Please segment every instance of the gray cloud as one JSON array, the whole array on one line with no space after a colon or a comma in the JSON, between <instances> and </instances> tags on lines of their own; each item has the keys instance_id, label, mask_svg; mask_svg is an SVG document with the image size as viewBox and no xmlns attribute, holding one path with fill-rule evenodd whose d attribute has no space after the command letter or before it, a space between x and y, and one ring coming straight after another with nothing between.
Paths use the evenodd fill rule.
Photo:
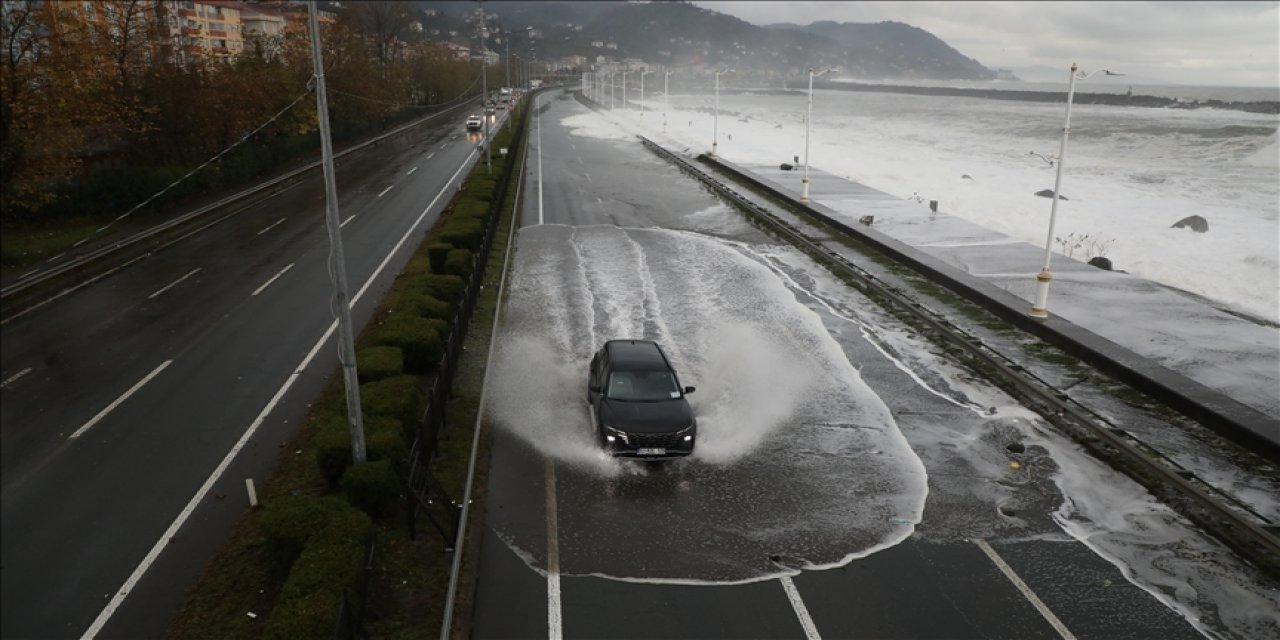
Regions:
<instances>
[{"instance_id":1,"label":"gray cloud","mask_svg":"<svg viewBox=\"0 0 1280 640\"><path fill-rule=\"evenodd\" d=\"M815 21L862 22L899 21L928 30L964 54L992 68L1061 68L1063 77L1073 61L1085 68L1113 68L1130 73L1129 82L1265 86L1280 86L1280 3L1272 2L758 2L703 1L695 4L758 24L785 22L805 24Z\"/></svg>"}]
</instances>

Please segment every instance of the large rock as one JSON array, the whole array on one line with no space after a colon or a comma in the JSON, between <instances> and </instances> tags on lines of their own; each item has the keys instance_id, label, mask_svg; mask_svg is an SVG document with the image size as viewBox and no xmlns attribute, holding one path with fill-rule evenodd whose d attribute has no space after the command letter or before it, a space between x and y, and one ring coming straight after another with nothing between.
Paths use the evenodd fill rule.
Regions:
<instances>
[{"instance_id":1,"label":"large rock","mask_svg":"<svg viewBox=\"0 0 1280 640\"><path fill-rule=\"evenodd\" d=\"M1054 198L1054 191L1050 189L1044 189L1033 194L1035 195L1047 198ZM1065 201L1070 200L1065 196L1059 196L1059 200Z\"/></svg>"},{"instance_id":2,"label":"large rock","mask_svg":"<svg viewBox=\"0 0 1280 640\"><path fill-rule=\"evenodd\" d=\"M1191 215L1173 224L1171 228L1189 228L1194 231L1200 233L1204 233L1208 231L1209 227L1207 220L1201 216L1197 215Z\"/></svg>"}]
</instances>

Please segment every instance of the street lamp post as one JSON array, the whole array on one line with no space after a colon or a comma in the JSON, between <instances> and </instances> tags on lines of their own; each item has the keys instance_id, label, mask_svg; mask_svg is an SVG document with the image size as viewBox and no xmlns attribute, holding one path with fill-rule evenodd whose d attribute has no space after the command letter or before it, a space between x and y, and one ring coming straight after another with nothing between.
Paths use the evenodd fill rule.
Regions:
<instances>
[{"instance_id":1,"label":"street lamp post","mask_svg":"<svg viewBox=\"0 0 1280 640\"><path fill-rule=\"evenodd\" d=\"M643 102L645 97L644 90L644 78L651 72L647 70L642 70L640 76L640 103L639 101L641 119L643 119L644 113L644 107Z\"/></svg>"},{"instance_id":2,"label":"street lamp post","mask_svg":"<svg viewBox=\"0 0 1280 640\"><path fill-rule=\"evenodd\" d=\"M613 110L615 105L615 89L616 85L615 78L615 74L611 72L610 75L610 110Z\"/></svg>"},{"instance_id":3,"label":"street lamp post","mask_svg":"<svg viewBox=\"0 0 1280 640\"><path fill-rule=\"evenodd\" d=\"M810 180L809 175L810 126L812 115L813 91L813 81L816 76L820 76L830 72L832 69L827 69L821 72L815 72L814 68L809 68L808 100L807 113L805 121L806 126L805 139L804 166L804 174L802 180L802 185L801 202L807 204L809 200L808 196Z\"/></svg>"},{"instance_id":4,"label":"street lamp post","mask_svg":"<svg viewBox=\"0 0 1280 640\"><path fill-rule=\"evenodd\" d=\"M710 155L713 157L717 157L718 139L718 123L719 101L719 79L721 74L730 73L734 70L730 69L728 70L717 70L714 72L715 82L715 97L713 117L713 143Z\"/></svg>"},{"instance_id":5,"label":"street lamp post","mask_svg":"<svg viewBox=\"0 0 1280 640\"><path fill-rule=\"evenodd\" d=\"M623 110L626 111L628 107L627 94L627 76L628 70L624 69L622 73L622 94Z\"/></svg>"},{"instance_id":6,"label":"street lamp post","mask_svg":"<svg viewBox=\"0 0 1280 640\"><path fill-rule=\"evenodd\" d=\"M1087 73L1078 70L1077 64L1073 63L1070 69L1065 118L1058 157L1044 261L1041 271L1037 275L1037 287L1033 306L1029 312L1030 316L1038 318L1048 318L1047 301L1049 285L1052 279L1050 269L1058 203L1060 198L1060 189L1065 161L1065 155L1070 128L1070 123L1075 85L1077 80L1084 80L1099 72L1113 77L1125 74L1102 69Z\"/></svg>"},{"instance_id":7,"label":"street lamp post","mask_svg":"<svg viewBox=\"0 0 1280 640\"><path fill-rule=\"evenodd\" d=\"M665 132L667 125L669 106L669 78L672 72L666 69L664 72L664 100L663 123L664 132Z\"/></svg>"}]
</instances>

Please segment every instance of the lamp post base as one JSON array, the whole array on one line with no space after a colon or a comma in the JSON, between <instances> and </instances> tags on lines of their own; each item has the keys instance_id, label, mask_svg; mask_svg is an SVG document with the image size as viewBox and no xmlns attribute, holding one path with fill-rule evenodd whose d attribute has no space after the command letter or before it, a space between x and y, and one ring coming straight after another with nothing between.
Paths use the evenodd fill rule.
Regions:
<instances>
[{"instance_id":1,"label":"lamp post base","mask_svg":"<svg viewBox=\"0 0 1280 640\"><path fill-rule=\"evenodd\" d=\"M809 178L807 175L802 178L802 191L800 199L800 203L807 204L809 203L808 191L809 193Z\"/></svg>"},{"instance_id":2,"label":"lamp post base","mask_svg":"<svg viewBox=\"0 0 1280 640\"><path fill-rule=\"evenodd\" d=\"M715 142L714 141L711 149L710 156L715 157L716 157L717 153L717 143Z\"/></svg>"},{"instance_id":3,"label":"lamp post base","mask_svg":"<svg viewBox=\"0 0 1280 640\"><path fill-rule=\"evenodd\" d=\"M1037 273L1037 287L1034 305L1028 313L1029 316L1042 319L1048 317L1047 304L1048 288L1052 278L1051 274L1046 270Z\"/></svg>"}]
</instances>

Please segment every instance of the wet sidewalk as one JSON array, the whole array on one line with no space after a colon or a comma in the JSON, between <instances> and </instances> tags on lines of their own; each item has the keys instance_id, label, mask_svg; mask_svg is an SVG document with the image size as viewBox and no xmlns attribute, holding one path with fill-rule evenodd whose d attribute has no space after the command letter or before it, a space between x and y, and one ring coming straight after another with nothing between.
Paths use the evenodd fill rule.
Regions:
<instances>
[{"instance_id":1,"label":"wet sidewalk","mask_svg":"<svg viewBox=\"0 0 1280 640\"><path fill-rule=\"evenodd\" d=\"M1221 309L1210 300L1117 271L1102 270L1055 252L1048 303L1050 318L1039 323L1056 336L1097 354L1171 392L1245 424L1250 431L1280 446L1280 329ZM886 239L957 281L1003 313L1003 317L1025 316L1031 307L1044 248L1016 240L957 217L931 211L928 203L902 199L811 167L810 207L878 243ZM775 191L798 201L801 173L781 170L777 165L735 165L721 161L726 167L747 173ZM860 222L865 216L875 217L870 227ZM1046 232L1050 203L1045 203Z\"/></svg>"}]
</instances>

